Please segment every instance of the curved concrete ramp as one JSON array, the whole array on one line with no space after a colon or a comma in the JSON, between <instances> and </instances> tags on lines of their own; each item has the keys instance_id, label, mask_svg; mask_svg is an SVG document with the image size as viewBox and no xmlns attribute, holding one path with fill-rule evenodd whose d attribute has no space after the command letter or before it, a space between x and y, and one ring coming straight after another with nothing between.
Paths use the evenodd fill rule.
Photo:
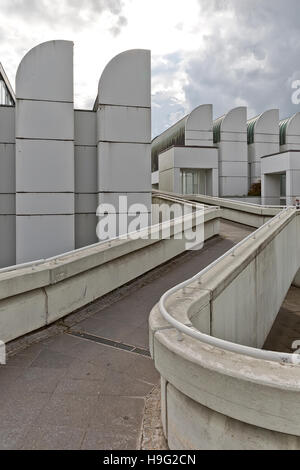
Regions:
<instances>
[{"instance_id":1,"label":"curved concrete ramp","mask_svg":"<svg viewBox=\"0 0 300 470\"><path fill-rule=\"evenodd\" d=\"M221 259L196 280L171 293L166 300L165 307L172 318L195 334L178 336L179 325L170 325L163 316L161 303L152 310L150 320L152 356L162 379L162 416L165 434L171 449L258 449L262 446L266 449L300 448L300 368L297 361L289 355L290 364L285 363L288 355L250 349L244 350L245 345L261 348L265 341L300 265L299 233L300 213L290 208L265 226L230 254ZM230 435L230 439L223 435L225 428ZM196 337L198 332L204 333L201 340ZM276 363L267 358L276 355Z\"/></svg>"},{"instance_id":2,"label":"curved concrete ramp","mask_svg":"<svg viewBox=\"0 0 300 470\"><path fill-rule=\"evenodd\" d=\"M20 352L9 358L7 366L0 367L0 391L2 399L0 410L0 449L116 449L121 450L139 448L145 398L158 382L159 377L148 354L148 321L149 311L165 290L195 273L225 252L250 232L250 228L222 224L222 233L226 232L227 240L221 236L207 242L203 251L187 253L106 297L82 309L62 322L29 338L18 341L13 345ZM147 443L143 432L143 448L157 449L157 436L160 431L156 428L150 428L147 421ZM156 400L152 413L152 423L159 426L156 415L160 405ZM124 350L124 344L132 346Z\"/></svg>"}]
</instances>

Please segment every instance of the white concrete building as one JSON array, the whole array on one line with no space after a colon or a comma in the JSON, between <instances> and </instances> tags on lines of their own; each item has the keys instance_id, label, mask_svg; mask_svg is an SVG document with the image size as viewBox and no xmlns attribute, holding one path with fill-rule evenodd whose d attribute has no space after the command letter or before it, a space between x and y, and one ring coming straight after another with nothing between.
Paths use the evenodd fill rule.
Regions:
<instances>
[{"instance_id":1,"label":"white concrete building","mask_svg":"<svg viewBox=\"0 0 300 470\"><path fill-rule=\"evenodd\" d=\"M248 165L247 142L247 109L244 107L238 107L228 112L228 113L214 121L214 144L219 148L219 193L220 197L244 197L248 195Z\"/></svg>"},{"instance_id":2,"label":"white concrete building","mask_svg":"<svg viewBox=\"0 0 300 470\"><path fill-rule=\"evenodd\" d=\"M93 110L74 110L73 97L73 43L68 41L49 41L34 48L23 58L17 72L16 81L16 99L2 66L0 66L0 267L50 257L98 242L96 231L98 219L96 213L98 204L113 204L114 214L122 213L126 220L122 231L127 233L129 223L139 212L143 212L144 225L151 223L151 89L150 52L142 50L127 51L114 58L105 69L100 79L96 104ZM126 209L119 208L119 196L127 196ZM117 229L116 236L121 232Z\"/></svg>"},{"instance_id":3,"label":"white concrete building","mask_svg":"<svg viewBox=\"0 0 300 470\"><path fill-rule=\"evenodd\" d=\"M218 151L213 142L213 130L212 105L202 105L152 141L152 169L154 173L153 182L157 181L157 176L154 172L159 171L159 189L162 190L185 194L204 194L214 196L218 196Z\"/></svg>"},{"instance_id":4,"label":"white concrete building","mask_svg":"<svg viewBox=\"0 0 300 470\"><path fill-rule=\"evenodd\" d=\"M273 154L279 152L279 110L273 109L274 110L269 110L248 121L248 156L250 167L250 185L261 182L261 159L263 156Z\"/></svg>"}]
</instances>

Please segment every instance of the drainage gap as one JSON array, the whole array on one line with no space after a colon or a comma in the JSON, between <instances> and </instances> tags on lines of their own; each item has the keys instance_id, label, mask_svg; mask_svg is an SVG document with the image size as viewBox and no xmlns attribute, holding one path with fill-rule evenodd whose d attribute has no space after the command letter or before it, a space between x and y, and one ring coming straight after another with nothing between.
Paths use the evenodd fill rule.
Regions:
<instances>
[{"instance_id":1,"label":"drainage gap","mask_svg":"<svg viewBox=\"0 0 300 470\"><path fill-rule=\"evenodd\" d=\"M111 340L80 332L68 331L67 334L76 337L91 341L117 349L141 355L146 357L150 357L150 353L147 349L140 348Z\"/></svg>"}]
</instances>

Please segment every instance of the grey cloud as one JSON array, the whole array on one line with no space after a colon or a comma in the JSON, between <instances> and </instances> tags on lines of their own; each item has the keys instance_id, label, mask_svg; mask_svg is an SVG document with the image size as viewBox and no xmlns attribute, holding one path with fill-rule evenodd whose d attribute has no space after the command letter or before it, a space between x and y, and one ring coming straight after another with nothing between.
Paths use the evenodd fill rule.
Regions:
<instances>
[{"instance_id":1,"label":"grey cloud","mask_svg":"<svg viewBox=\"0 0 300 470\"><path fill-rule=\"evenodd\" d=\"M152 97L152 136L155 137L156 136L169 127L175 122L182 118L185 114L185 109L181 102L175 98L171 96L168 92L156 92Z\"/></svg>"},{"instance_id":2,"label":"grey cloud","mask_svg":"<svg viewBox=\"0 0 300 470\"><path fill-rule=\"evenodd\" d=\"M125 27L128 23L127 18L123 16L119 16L119 18L115 26L114 26L110 29L111 33L115 36L119 35L123 27Z\"/></svg>"},{"instance_id":3,"label":"grey cloud","mask_svg":"<svg viewBox=\"0 0 300 470\"><path fill-rule=\"evenodd\" d=\"M207 18L208 22L217 15L224 16L221 30L216 30L213 35L204 36L204 47L194 52L176 55L172 58L168 56L168 70L154 70L154 73L165 77L165 73L170 73L170 81L178 66L186 72L187 80L183 87L186 99L180 104L187 109L192 109L202 103L213 103L215 117L219 116L237 105L246 104L252 114L257 114L269 108L280 108L282 118L300 110L300 106L294 105L291 100L292 92L291 84L293 80L300 80L300 32L299 28L300 6L299 0L199 0L201 18ZM168 103L164 99L162 111L168 115ZM227 24L227 17L223 14L232 12L233 20ZM161 117L159 132L163 129L164 121Z\"/></svg>"},{"instance_id":4,"label":"grey cloud","mask_svg":"<svg viewBox=\"0 0 300 470\"><path fill-rule=\"evenodd\" d=\"M98 16L107 11L111 13L117 17L118 27L121 28L124 24L124 20L120 22L120 18L125 18L121 15L123 8L123 0L2 0L1 5L1 12L20 19L33 22L37 21L43 23L51 24L55 27L56 26L66 25L74 29L85 26L89 23L96 21ZM80 14L84 12L83 16Z\"/></svg>"}]
</instances>

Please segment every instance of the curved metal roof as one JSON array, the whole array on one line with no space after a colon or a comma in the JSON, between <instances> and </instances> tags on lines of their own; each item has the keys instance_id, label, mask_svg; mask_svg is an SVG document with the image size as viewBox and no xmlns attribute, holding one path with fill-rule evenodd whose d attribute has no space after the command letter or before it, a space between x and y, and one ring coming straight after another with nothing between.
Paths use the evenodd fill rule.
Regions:
<instances>
[{"instance_id":1,"label":"curved metal roof","mask_svg":"<svg viewBox=\"0 0 300 470\"><path fill-rule=\"evenodd\" d=\"M257 116L249 120L248 119L247 126L248 144L250 144L254 143L254 134L255 126L257 122L261 116L261 114Z\"/></svg>"},{"instance_id":2,"label":"curved metal roof","mask_svg":"<svg viewBox=\"0 0 300 470\"><path fill-rule=\"evenodd\" d=\"M185 145L185 127L188 116L186 116L168 129L154 139L152 140L151 155L152 167L152 171L158 171L158 156L159 154L175 145Z\"/></svg>"},{"instance_id":3,"label":"curved metal roof","mask_svg":"<svg viewBox=\"0 0 300 470\"><path fill-rule=\"evenodd\" d=\"M226 115L223 115L214 121L213 126L213 139L214 143L219 143L221 139L221 126L224 119Z\"/></svg>"},{"instance_id":4,"label":"curved metal roof","mask_svg":"<svg viewBox=\"0 0 300 470\"><path fill-rule=\"evenodd\" d=\"M285 119L280 121L279 125L280 133L280 145L285 145L286 143L286 133L288 125L291 121L294 116Z\"/></svg>"}]
</instances>

